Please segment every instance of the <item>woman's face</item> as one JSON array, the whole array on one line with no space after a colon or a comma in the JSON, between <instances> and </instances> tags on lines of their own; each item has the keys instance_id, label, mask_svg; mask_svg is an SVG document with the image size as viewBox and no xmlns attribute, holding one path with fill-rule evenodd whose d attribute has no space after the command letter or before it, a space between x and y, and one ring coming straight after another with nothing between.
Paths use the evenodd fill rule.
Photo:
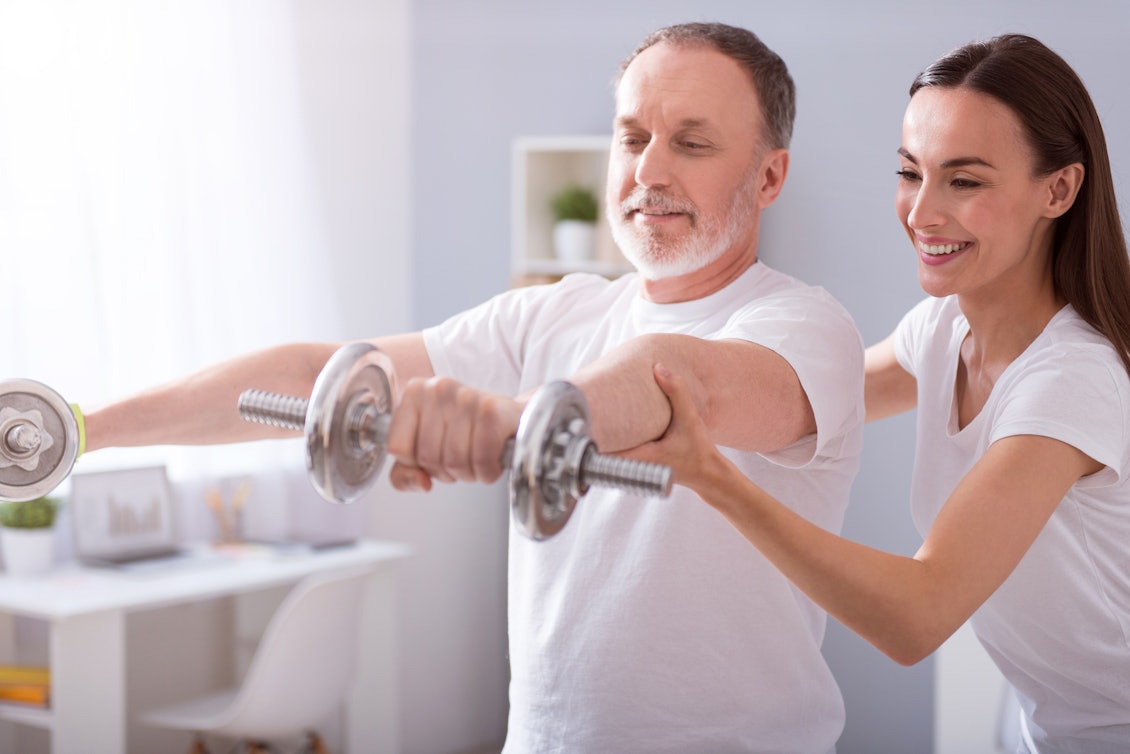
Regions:
<instances>
[{"instance_id":1,"label":"woman's face","mask_svg":"<svg viewBox=\"0 0 1130 754\"><path fill-rule=\"evenodd\" d=\"M1050 253L1054 218L1048 215L1049 179L1034 177L1034 161L1020 123L1013 111L996 99L964 88L923 87L913 96L904 116L896 210L918 255L921 287L932 296L958 294L1014 300L1010 292L1032 290L1029 286L1045 286L1050 279Z\"/></svg>"}]
</instances>

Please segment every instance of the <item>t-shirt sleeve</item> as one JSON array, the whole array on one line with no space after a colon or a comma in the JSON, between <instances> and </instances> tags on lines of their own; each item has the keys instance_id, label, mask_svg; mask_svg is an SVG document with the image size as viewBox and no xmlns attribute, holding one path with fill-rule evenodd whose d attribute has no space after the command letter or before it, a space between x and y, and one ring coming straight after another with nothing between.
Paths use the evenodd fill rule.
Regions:
<instances>
[{"instance_id":1,"label":"t-shirt sleeve","mask_svg":"<svg viewBox=\"0 0 1130 754\"><path fill-rule=\"evenodd\" d=\"M1025 434L1051 437L1072 446L1108 468L1081 483L1096 485L1108 484L1121 479L1126 472L1123 465L1129 397L1126 371L1106 347L1080 346L1051 355L1027 366L1023 374L1010 386L993 420L989 443L1006 437Z\"/></svg>"},{"instance_id":2,"label":"t-shirt sleeve","mask_svg":"<svg viewBox=\"0 0 1130 754\"><path fill-rule=\"evenodd\" d=\"M787 361L796 373L813 409L818 431L781 450L762 454L778 465L800 468L823 456L842 456L854 453L863 416L863 347L861 338L849 314L826 292L817 287L800 292L790 292L765 297L736 313L717 337L746 340L771 349Z\"/></svg>"},{"instance_id":3,"label":"t-shirt sleeve","mask_svg":"<svg viewBox=\"0 0 1130 754\"><path fill-rule=\"evenodd\" d=\"M422 334L435 373L439 376L449 376L473 387L511 394L518 393L525 330L519 325L528 314L535 291L532 287L504 292L473 308L454 315L438 325L425 329Z\"/></svg>"},{"instance_id":4,"label":"t-shirt sleeve","mask_svg":"<svg viewBox=\"0 0 1130 754\"><path fill-rule=\"evenodd\" d=\"M935 298L925 298L905 314L896 327L893 341L895 356L900 365L911 375L917 377L920 363L931 335L935 334L939 325L940 308L943 301Z\"/></svg>"},{"instance_id":5,"label":"t-shirt sleeve","mask_svg":"<svg viewBox=\"0 0 1130 754\"><path fill-rule=\"evenodd\" d=\"M572 310L578 300L608 282L598 276L574 274L552 284L527 286L506 291L473 308L455 315L438 325L424 330L423 339L436 375L451 377L472 387L513 396L530 386L522 383L531 351L537 346L531 339L542 337L555 323L576 320L576 314ZM546 375L538 375L539 385Z\"/></svg>"}]
</instances>

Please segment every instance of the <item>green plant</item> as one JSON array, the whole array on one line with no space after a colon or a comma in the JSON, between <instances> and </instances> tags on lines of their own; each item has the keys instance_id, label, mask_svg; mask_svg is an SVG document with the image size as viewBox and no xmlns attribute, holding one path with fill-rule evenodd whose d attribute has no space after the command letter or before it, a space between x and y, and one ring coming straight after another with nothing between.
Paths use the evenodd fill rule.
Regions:
<instances>
[{"instance_id":1,"label":"green plant","mask_svg":"<svg viewBox=\"0 0 1130 754\"><path fill-rule=\"evenodd\" d=\"M60 503L57 499L45 496L24 502L6 502L0 503L0 525L10 528L30 529L35 528L47 528L53 526Z\"/></svg>"},{"instance_id":2,"label":"green plant","mask_svg":"<svg viewBox=\"0 0 1130 754\"><path fill-rule=\"evenodd\" d=\"M556 221L573 220L595 223L598 215L598 204L595 194L587 187L576 185L571 185L566 187L553 196L551 204Z\"/></svg>"}]
</instances>

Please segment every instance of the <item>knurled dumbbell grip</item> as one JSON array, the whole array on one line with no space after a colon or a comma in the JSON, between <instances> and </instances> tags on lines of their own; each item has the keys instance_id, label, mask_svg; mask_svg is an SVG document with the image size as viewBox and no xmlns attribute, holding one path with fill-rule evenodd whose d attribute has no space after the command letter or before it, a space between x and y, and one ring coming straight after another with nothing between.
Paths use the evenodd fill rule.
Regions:
<instances>
[{"instance_id":1,"label":"knurled dumbbell grip","mask_svg":"<svg viewBox=\"0 0 1130 754\"><path fill-rule=\"evenodd\" d=\"M670 493L672 481L672 469L668 466L603 454L591 449L585 455L582 465L582 482L587 485L600 486L609 486L650 496L665 496Z\"/></svg>"},{"instance_id":2,"label":"knurled dumbbell grip","mask_svg":"<svg viewBox=\"0 0 1130 754\"><path fill-rule=\"evenodd\" d=\"M650 496L665 496L670 493L673 473L670 467L663 465L599 453L589 438L580 438L580 442L588 442L582 458L578 475L582 494L591 486L611 487ZM514 438L509 438L504 446L501 461L503 469L511 469L513 461Z\"/></svg>"},{"instance_id":3,"label":"knurled dumbbell grip","mask_svg":"<svg viewBox=\"0 0 1130 754\"><path fill-rule=\"evenodd\" d=\"M238 410L242 419L249 422L258 423L304 432L306 416L309 404L309 399L280 394L258 389L248 389L241 393L238 402Z\"/></svg>"}]
</instances>

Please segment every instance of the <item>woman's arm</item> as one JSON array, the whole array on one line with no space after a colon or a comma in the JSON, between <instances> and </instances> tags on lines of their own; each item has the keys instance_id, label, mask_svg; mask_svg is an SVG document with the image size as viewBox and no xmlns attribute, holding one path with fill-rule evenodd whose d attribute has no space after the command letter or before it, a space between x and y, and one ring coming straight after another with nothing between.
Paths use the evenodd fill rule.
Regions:
<instances>
[{"instance_id":1,"label":"woman's arm","mask_svg":"<svg viewBox=\"0 0 1130 754\"><path fill-rule=\"evenodd\" d=\"M904 369L896 359L892 335L866 349L865 354L865 389L866 421L871 421L904 412L915 408L917 399L917 387L915 378Z\"/></svg>"},{"instance_id":2,"label":"woman's arm","mask_svg":"<svg viewBox=\"0 0 1130 754\"><path fill-rule=\"evenodd\" d=\"M674 419L665 438L633 455L673 465L676 482L692 489L717 510L810 598L897 662L913 665L931 653L988 598L1014 569L1072 484L1082 476L1099 471L1100 465L1075 448L1044 436L1015 436L995 442L951 494L919 551L912 557L894 555L850 541L819 528L764 492L717 451L696 412L682 380L658 366L655 380L670 398Z\"/></svg>"}]
</instances>

